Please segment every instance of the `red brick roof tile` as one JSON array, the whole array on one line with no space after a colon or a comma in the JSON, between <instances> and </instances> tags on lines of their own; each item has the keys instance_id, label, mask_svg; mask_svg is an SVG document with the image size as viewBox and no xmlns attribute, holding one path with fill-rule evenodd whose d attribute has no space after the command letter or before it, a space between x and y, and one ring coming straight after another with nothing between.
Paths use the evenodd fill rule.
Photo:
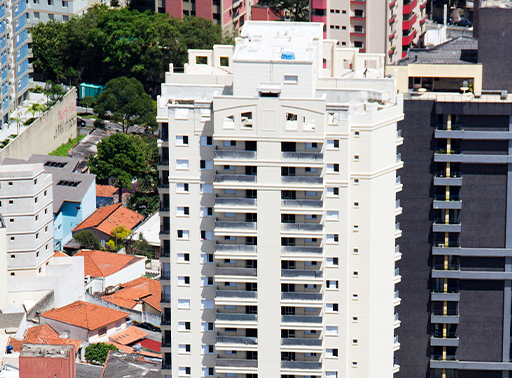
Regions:
<instances>
[{"instance_id":1,"label":"red brick roof tile","mask_svg":"<svg viewBox=\"0 0 512 378\"><path fill-rule=\"evenodd\" d=\"M60 338L58 333L50 326L46 324L34 327L28 329L25 336L24 340L19 340L11 338L8 344L13 346L13 352L20 351L24 343L32 344L64 345L73 345L76 352L80 347L83 341L72 339L64 338Z\"/></svg>"},{"instance_id":2,"label":"red brick roof tile","mask_svg":"<svg viewBox=\"0 0 512 378\"><path fill-rule=\"evenodd\" d=\"M146 337L148 334L141 329L135 326L131 326L126 329L119 332L109 337L109 340L123 345L128 345Z\"/></svg>"},{"instance_id":3,"label":"red brick roof tile","mask_svg":"<svg viewBox=\"0 0 512 378\"><path fill-rule=\"evenodd\" d=\"M96 184L96 196L99 197L110 197L117 193L119 189L115 187L110 185L102 185Z\"/></svg>"},{"instance_id":4,"label":"red brick roof tile","mask_svg":"<svg viewBox=\"0 0 512 378\"><path fill-rule=\"evenodd\" d=\"M143 257L96 250L80 250L75 256L84 256L84 275L94 277L106 277L115 273L145 258Z\"/></svg>"},{"instance_id":5,"label":"red brick roof tile","mask_svg":"<svg viewBox=\"0 0 512 378\"><path fill-rule=\"evenodd\" d=\"M112 205L103 207L98 209L85 220L76 226L72 231L77 231L92 228L100 231L111 236L113 229L119 226L124 226L130 230L133 228L145 218L136 212L122 206L122 203Z\"/></svg>"},{"instance_id":6,"label":"red brick roof tile","mask_svg":"<svg viewBox=\"0 0 512 378\"><path fill-rule=\"evenodd\" d=\"M138 301L142 301L159 311L161 311L160 305L161 287L159 281L144 277L141 277L120 285L123 289L118 291L113 294L104 296L103 299L123 307L133 308L137 305Z\"/></svg>"},{"instance_id":7,"label":"red brick roof tile","mask_svg":"<svg viewBox=\"0 0 512 378\"><path fill-rule=\"evenodd\" d=\"M124 318L130 314L124 312L81 301L78 301L63 307L54 309L41 314L41 317L51 319L65 323L71 324L89 330L94 330Z\"/></svg>"},{"instance_id":8,"label":"red brick roof tile","mask_svg":"<svg viewBox=\"0 0 512 378\"><path fill-rule=\"evenodd\" d=\"M68 255L60 251L55 251L53 257L69 257Z\"/></svg>"}]
</instances>

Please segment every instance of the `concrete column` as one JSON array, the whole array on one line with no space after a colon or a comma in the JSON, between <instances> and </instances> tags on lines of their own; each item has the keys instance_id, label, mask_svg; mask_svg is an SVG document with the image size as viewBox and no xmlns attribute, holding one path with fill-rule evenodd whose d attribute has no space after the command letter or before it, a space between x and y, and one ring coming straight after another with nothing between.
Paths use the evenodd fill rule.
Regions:
<instances>
[{"instance_id":1,"label":"concrete column","mask_svg":"<svg viewBox=\"0 0 512 378\"><path fill-rule=\"evenodd\" d=\"M502 357L504 362L510 362L511 322L512 285L510 280L504 280L504 303L503 326L503 352ZM512 164L508 164L507 187L507 211L506 234L506 248L512 248ZM512 271L512 258L506 256L505 261L505 271L509 272ZM509 147L508 154L512 156L512 140L509 140ZM512 130L512 116L509 119L509 131ZM509 377L509 371L503 371L503 378Z\"/></svg>"}]
</instances>

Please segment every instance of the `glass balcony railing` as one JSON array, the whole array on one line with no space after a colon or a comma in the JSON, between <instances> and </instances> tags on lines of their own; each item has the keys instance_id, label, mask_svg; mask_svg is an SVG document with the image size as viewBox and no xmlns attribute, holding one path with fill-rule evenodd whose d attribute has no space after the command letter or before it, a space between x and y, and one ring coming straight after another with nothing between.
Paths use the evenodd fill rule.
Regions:
<instances>
[{"instance_id":1,"label":"glass balcony railing","mask_svg":"<svg viewBox=\"0 0 512 378\"><path fill-rule=\"evenodd\" d=\"M257 315L255 314L249 314L229 313L217 313L216 316L216 320L223 321L257 321Z\"/></svg>"},{"instance_id":2,"label":"glass balcony railing","mask_svg":"<svg viewBox=\"0 0 512 378\"><path fill-rule=\"evenodd\" d=\"M323 178L321 177L309 176L282 176L282 183L285 184L322 184L323 182Z\"/></svg>"},{"instance_id":3,"label":"glass balcony railing","mask_svg":"<svg viewBox=\"0 0 512 378\"><path fill-rule=\"evenodd\" d=\"M322 294L320 293L316 293L296 292L283 292L281 295L282 300L302 300L317 301L321 301L322 299Z\"/></svg>"},{"instance_id":4,"label":"glass balcony railing","mask_svg":"<svg viewBox=\"0 0 512 378\"><path fill-rule=\"evenodd\" d=\"M322 364L321 362L299 361L281 361L281 368L284 369L289 369L310 370L318 370L322 369Z\"/></svg>"},{"instance_id":5,"label":"glass balcony railing","mask_svg":"<svg viewBox=\"0 0 512 378\"><path fill-rule=\"evenodd\" d=\"M431 360L440 361L457 361L458 359L457 355L446 355L432 354L431 356Z\"/></svg>"},{"instance_id":6,"label":"glass balcony railing","mask_svg":"<svg viewBox=\"0 0 512 378\"><path fill-rule=\"evenodd\" d=\"M282 207L291 208L322 208L323 206L323 201L321 200L301 200L287 199L281 201L281 205Z\"/></svg>"},{"instance_id":7,"label":"glass balcony railing","mask_svg":"<svg viewBox=\"0 0 512 378\"><path fill-rule=\"evenodd\" d=\"M434 241L433 246L435 248L460 248L460 242L456 241L451 241L446 244L446 243L442 241L438 242Z\"/></svg>"},{"instance_id":8,"label":"glass balcony railing","mask_svg":"<svg viewBox=\"0 0 512 378\"><path fill-rule=\"evenodd\" d=\"M223 367L248 367L257 368L258 366L258 361L256 360L234 359L217 358L216 361L216 366Z\"/></svg>"},{"instance_id":9,"label":"glass balcony railing","mask_svg":"<svg viewBox=\"0 0 512 378\"><path fill-rule=\"evenodd\" d=\"M440 218L435 218L434 221L435 224L453 224L453 225L461 223L460 218L448 218L448 222L446 222L446 218L442 217Z\"/></svg>"},{"instance_id":10,"label":"glass balcony railing","mask_svg":"<svg viewBox=\"0 0 512 378\"><path fill-rule=\"evenodd\" d=\"M281 341L281 345L286 346L321 346L322 344L322 340L318 339L308 338L282 338Z\"/></svg>"},{"instance_id":11,"label":"glass balcony railing","mask_svg":"<svg viewBox=\"0 0 512 378\"><path fill-rule=\"evenodd\" d=\"M256 253L257 249L257 245L250 245L230 244L216 244L216 252L231 252L240 253Z\"/></svg>"},{"instance_id":12,"label":"glass balcony railing","mask_svg":"<svg viewBox=\"0 0 512 378\"><path fill-rule=\"evenodd\" d=\"M458 332L446 332L445 336L444 334L443 336L443 332L439 331L440 332L433 332L431 335L432 338L449 339L454 339L458 338Z\"/></svg>"},{"instance_id":13,"label":"glass balcony railing","mask_svg":"<svg viewBox=\"0 0 512 378\"><path fill-rule=\"evenodd\" d=\"M215 197L215 205L234 206L244 206L242 207L251 206L256 206L257 201L256 199L248 198L231 198L227 197L223 198L219 197Z\"/></svg>"},{"instance_id":14,"label":"glass balcony railing","mask_svg":"<svg viewBox=\"0 0 512 378\"><path fill-rule=\"evenodd\" d=\"M461 124L453 124L452 122L451 127L450 131L451 130L464 130L463 125ZM437 124L436 126L436 130L440 130L447 131L448 129L448 125L446 124Z\"/></svg>"},{"instance_id":15,"label":"glass balcony railing","mask_svg":"<svg viewBox=\"0 0 512 378\"><path fill-rule=\"evenodd\" d=\"M318 247L298 246L282 246L282 253L288 253L309 254L321 254L322 252L322 247Z\"/></svg>"},{"instance_id":16,"label":"glass balcony railing","mask_svg":"<svg viewBox=\"0 0 512 378\"><path fill-rule=\"evenodd\" d=\"M459 316L459 313L457 309L446 309L448 310L440 309L431 309L431 315L434 316Z\"/></svg>"},{"instance_id":17,"label":"glass balcony railing","mask_svg":"<svg viewBox=\"0 0 512 378\"><path fill-rule=\"evenodd\" d=\"M446 264L448 265L442 264L433 264L432 266L433 270L449 270L456 271L460 270L460 264Z\"/></svg>"},{"instance_id":18,"label":"glass balcony railing","mask_svg":"<svg viewBox=\"0 0 512 378\"><path fill-rule=\"evenodd\" d=\"M236 159L245 160L249 160L256 159L257 155L256 151L247 151L227 150L215 150L215 158L220 159L229 159L238 160Z\"/></svg>"},{"instance_id":19,"label":"glass balcony railing","mask_svg":"<svg viewBox=\"0 0 512 378\"><path fill-rule=\"evenodd\" d=\"M320 232L324 229L322 224L308 223L282 223L281 226L282 231L301 231L316 232Z\"/></svg>"},{"instance_id":20,"label":"glass balcony railing","mask_svg":"<svg viewBox=\"0 0 512 378\"><path fill-rule=\"evenodd\" d=\"M257 274L257 269L255 268L251 268L223 267L217 267L215 273L215 275L229 276L256 276Z\"/></svg>"},{"instance_id":21,"label":"glass balcony railing","mask_svg":"<svg viewBox=\"0 0 512 378\"><path fill-rule=\"evenodd\" d=\"M257 292L255 291L230 290L217 290L216 293L216 297L221 298L257 298Z\"/></svg>"},{"instance_id":22,"label":"glass balcony railing","mask_svg":"<svg viewBox=\"0 0 512 378\"><path fill-rule=\"evenodd\" d=\"M248 183L252 183L256 182L257 175L238 175L220 174L216 174L215 177L215 182L229 182Z\"/></svg>"},{"instance_id":23,"label":"glass balcony railing","mask_svg":"<svg viewBox=\"0 0 512 378\"><path fill-rule=\"evenodd\" d=\"M255 337L247 337L227 336L217 336L216 339L216 343L227 344L232 344L251 345L257 345L257 338Z\"/></svg>"},{"instance_id":24,"label":"glass balcony railing","mask_svg":"<svg viewBox=\"0 0 512 378\"><path fill-rule=\"evenodd\" d=\"M282 322L285 323L312 323L321 324L322 322L322 317L320 316L314 316L294 315L283 315L282 318Z\"/></svg>"},{"instance_id":25,"label":"glass balcony railing","mask_svg":"<svg viewBox=\"0 0 512 378\"><path fill-rule=\"evenodd\" d=\"M323 159L323 154L321 153L308 153L286 152L281 152L281 156L283 160L291 160L312 161L316 161L321 162Z\"/></svg>"},{"instance_id":26,"label":"glass balcony railing","mask_svg":"<svg viewBox=\"0 0 512 378\"><path fill-rule=\"evenodd\" d=\"M441 294L445 293L448 294L459 293L460 291L459 287L447 287L446 292L445 291L443 287L436 287L432 288L432 293L437 293Z\"/></svg>"},{"instance_id":27,"label":"glass balcony railing","mask_svg":"<svg viewBox=\"0 0 512 378\"><path fill-rule=\"evenodd\" d=\"M436 201L461 201L461 195L451 195L447 196L444 194L436 194L435 193L434 198Z\"/></svg>"},{"instance_id":28,"label":"glass balcony railing","mask_svg":"<svg viewBox=\"0 0 512 378\"><path fill-rule=\"evenodd\" d=\"M323 272L321 271L314 270L288 269L282 269L281 272L281 276L284 277L306 277L319 278L323 277Z\"/></svg>"},{"instance_id":29,"label":"glass balcony railing","mask_svg":"<svg viewBox=\"0 0 512 378\"><path fill-rule=\"evenodd\" d=\"M436 171L434 172L434 176L437 178L461 178L462 176L462 172L458 171L450 171L449 175L447 175L445 170L441 171Z\"/></svg>"},{"instance_id":30,"label":"glass balcony railing","mask_svg":"<svg viewBox=\"0 0 512 378\"><path fill-rule=\"evenodd\" d=\"M228 229L245 230L256 230L256 222L247 222L225 221L216 221L215 224L215 229L218 230Z\"/></svg>"}]
</instances>

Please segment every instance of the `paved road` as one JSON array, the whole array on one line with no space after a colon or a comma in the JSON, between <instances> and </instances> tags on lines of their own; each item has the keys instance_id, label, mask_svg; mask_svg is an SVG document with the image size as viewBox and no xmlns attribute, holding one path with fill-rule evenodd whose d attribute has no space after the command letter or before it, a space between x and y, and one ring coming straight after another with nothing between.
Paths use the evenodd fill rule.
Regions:
<instances>
[{"instance_id":1,"label":"paved road","mask_svg":"<svg viewBox=\"0 0 512 378\"><path fill-rule=\"evenodd\" d=\"M105 123L107 130L122 132L122 127L115 123L109 122L105 122ZM132 132L139 133L144 133L145 131L144 127L135 126L134 127L130 127L129 132L132 133ZM94 119L82 118L86 123L86 127L88 127L92 128L94 123ZM86 113L86 109L82 107L78 106L77 107L77 113ZM92 109L88 107L87 112L89 114L93 114Z\"/></svg>"}]
</instances>

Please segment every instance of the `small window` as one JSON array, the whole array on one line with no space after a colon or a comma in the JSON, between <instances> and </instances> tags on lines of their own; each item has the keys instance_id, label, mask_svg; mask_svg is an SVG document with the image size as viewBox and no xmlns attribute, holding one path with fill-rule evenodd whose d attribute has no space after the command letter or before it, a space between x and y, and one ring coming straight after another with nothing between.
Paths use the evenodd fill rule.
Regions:
<instances>
[{"instance_id":1,"label":"small window","mask_svg":"<svg viewBox=\"0 0 512 378\"><path fill-rule=\"evenodd\" d=\"M36 233L35 238L38 239L39 237L39 233Z\"/></svg>"},{"instance_id":2,"label":"small window","mask_svg":"<svg viewBox=\"0 0 512 378\"><path fill-rule=\"evenodd\" d=\"M211 207L201 207L200 212L200 216L203 217L211 217L213 214L213 208Z\"/></svg>"},{"instance_id":3,"label":"small window","mask_svg":"<svg viewBox=\"0 0 512 378\"><path fill-rule=\"evenodd\" d=\"M34 179L34 185L37 185L37 179Z\"/></svg>"},{"instance_id":4,"label":"small window","mask_svg":"<svg viewBox=\"0 0 512 378\"><path fill-rule=\"evenodd\" d=\"M176 189L177 193L188 193L189 191L189 184L187 183L177 183L176 185Z\"/></svg>"},{"instance_id":5,"label":"small window","mask_svg":"<svg viewBox=\"0 0 512 378\"><path fill-rule=\"evenodd\" d=\"M211 146L213 141L213 137L211 136L201 136L200 139L200 145L203 146Z\"/></svg>"},{"instance_id":6,"label":"small window","mask_svg":"<svg viewBox=\"0 0 512 378\"><path fill-rule=\"evenodd\" d=\"M359 208L359 202L354 202L353 205L354 208Z\"/></svg>"},{"instance_id":7,"label":"small window","mask_svg":"<svg viewBox=\"0 0 512 378\"><path fill-rule=\"evenodd\" d=\"M358 131L354 131L354 135L355 137L359 137L360 136L360 132Z\"/></svg>"},{"instance_id":8,"label":"small window","mask_svg":"<svg viewBox=\"0 0 512 378\"><path fill-rule=\"evenodd\" d=\"M15 273L13 272L11 272L11 276L15 276Z\"/></svg>"},{"instance_id":9,"label":"small window","mask_svg":"<svg viewBox=\"0 0 512 378\"><path fill-rule=\"evenodd\" d=\"M360 160L359 155L354 155L354 161L359 161Z\"/></svg>"},{"instance_id":10,"label":"small window","mask_svg":"<svg viewBox=\"0 0 512 378\"><path fill-rule=\"evenodd\" d=\"M327 187L327 196L334 197L339 197L339 188L337 187Z\"/></svg>"},{"instance_id":11,"label":"small window","mask_svg":"<svg viewBox=\"0 0 512 378\"><path fill-rule=\"evenodd\" d=\"M10 237L10 240L13 241L15 240L15 237Z\"/></svg>"},{"instance_id":12,"label":"small window","mask_svg":"<svg viewBox=\"0 0 512 378\"><path fill-rule=\"evenodd\" d=\"M10 259L15 259L16 256L13 254L9 256L12 258Z\"/></svg>"},{"instance_id":13,"label":"small window","mask_svg":"<svg viewBox=\"0 0 512 378\"><path fill-rule=\"evenodd\" d=\"M8 184L9 186L13 186L13 182L9 182Z\"/></svg>"},{"instance_id":14,"label":"small window","mask_svg":"<svg viewBox=\"0 0 512 378\"><path fill-rule=\"evenodd\" d=\"M353 277L356 278L358 278L359 277L358 272L359 271L354 271L353 273Z\"/></svg>"},{"instance_id":15,"label":"small window","mask_svg":"<svg viewBox=\"0 0 512 378\"><path fill-rule=\"evenodd\" d=\"M102 327L98 329L98 332L99 336L105 335L107 332L107 327Z\"/></svg>"},{"instance_id":16,"label":"small window","mask_svg":"<svg viewBox=\"0 0 512 378\"><path fill-rule=\"evenodd\" d=\"M190 299L178 299L178 309L190 309Z\"/></svg>"},{"instance_id":17,"label":"small window","mask_svg":"<svg viewBox=\"0 0 512 378\"><path fill-rule=\"evenodd\" d=\"M284 78L284 82L287 84L297 84L298 82L298 76L296 75L285 75Z\"/></svg>"},{"instance_id":18,"label":"small window","mask_svg":"<svg viewBox=\"0 0 512 378\"><path fill-rule=\"evenodd\" d=\"M176 169L179 170L188 170L189 168L189 161L184 159L180 160L178 160L180 159L176 160Z\"/></svg>"},{"instance_id":19,"label":"small window","mask_svg":"<svg viewBox=\"0 0 512 378\"><path fill-rule=\"evenodd\" d=\"M336 349L326 348L326 357L329 358L337 358L338 356L338 349Z\"/></svg>"},{"instance_id":20,"label":"small window","mask_svg":"<svg viewBox=\"0 0 512 378\"><path fill-rule=\"evenodd\" d=\"M177 216L189 216L189 207L177 207Z\"/></svg>"},{"instance_id":21,"label":"small window","mask_svg":"<svg viewBox=\"0 0 512 378\"><path fill-rule=\"evenodd\" d=\"M34 197L36 198L34 200L36 204L38 201L38 197Z\"/></svg>"},{"instance_id":22,"label":"small window","mask_svg":"<svg viewBox=\"0 0 512 378\"><path fill-rule=\"evenodd\" d=\"M229 65L229 57L220 57L220 66L224 67L228 67Z\"/></svg>"},{"instance_id":23,"label":"small window","mask_svg":"<svg viewBox=\"0 0 512 378\"><path fill-rule=\"evenodd\" d=\"M213 254L201 254L201 263L213 263Z\"/></svg>"},{"instance_id":24,"label":"small window","mask_svg":"<svg viewBox=\"0 0 512 378\"><path fill-rule=\"evenodd\" d=\"M337 234L327 234L327 243L338 243L339 241L339 235Z\"/></svg>"},{"instance_id":25,"label":"small window","mask_svg":"<svg viewBox=\"0 0 512 378\"><path fill-rule=\"evenodd\" d=\"M179 146L184 146L188 145L188 136L178 135L176 137L176 145Z\"/></svg>"},{"instance_id":26,"label":"small window","mask_svg":"<svg viewBox=\"0 0 512 378\"><path fill-rule=\"evenodd\" d=\"M67 8L68 6L68 1L62 1L62 7Z\"/></svg>"},{"instance_id":27,"label":"small window","mask_svg":"<svg viewBox=\"0 0 512 378\"><path fill-rule=\"evenodd\" d=\"M178 253L177 256L177 261L178 263L182 263L189 262L190 260L189 253Z\"/></svg>"},{"instance_id":28,"label":"small window","mask_svg":"<svg viewBox=\"0 0 512 378\"><path fill-rule=\"evenodd\" d=\"M201 280L201 285L204 286L212 286L213 284L213 277L202 277Z\"/></svg>"},{"instance_id":29,"label":"small window","mask_svg":"<svg viewBox=\"0 0 512 378\"><path fill-rule=\"evenodd\" d=\"M200 189L201 193L213 193L213 185L211 184L200 184Z\"/></svg>"},{"instance_id":30,"label":"small window","mask_svg":"<svg viewBox=\"0 0 512 378\"><path fill-rule=\"evenodd\" d=\"M14 219L12 218L8 221L10 221L10 223L14 223Z\"/></svg>"},{"instance_id":31,"label":"small window","mask_svg":"<svg viewBox=\"0 0 512 378\"><path fill-rule=\"evenodd\" d=\"M189 331L191 329L190 324L190 322L180 321L178 323L178 331Z\"/></svg>"},{"instance_id":32,"label":"small window","mask_svg":"<svg viewBox=\"0 0 512 378\"><path fill-rule=\"evenodd\" d=\"M189 231L187 230L177 230L178 238L179 239L189 239Z\"/></svg>"},{"instance_id":33,"label":"small window","mask_svg":"<svg viewBox=\"0 0 512 378\"><path fill-rule=\"evenodd\" d=\"M329 312L333 312L337 313L339 310L339 305L336 303L327 303L326 306L326 311Z\"/></svg>"},{"instance_id":34,"label":"small window","mask_svg":"<svg viewBox=\"0 0 512 378\"><path fill-rule=\"evenodd\" d=\"M339 173L339 164L327 164L327 173Z\"/></svg>"},{"instance_id":35,"label":"small window","mask_svg":"<svg viewBox=\"0 0 512 378\"><path fill-rule=\"evenodd\" d=\"M326 288L328 289L332 289L334 290L339 288L339 282L336 280L327 280L326 283Z\"/></svg>"},{"instance_id":36,"label":"small window","mask_svg":"<svg viewBox=\"0 0 512 378\"><path fill-rule=\"evenodd\" d=\"M178 285L190 285L190 277L188 276L178 276Z\"/></svg>"},{"instance_id":37,"label":"small window","mask_svg":"<svg viewBox=\"0 0 512 378\"><path fill-rule=\"evenodd\" d=\"M337 267L339 263L339 259L336 257L327 257L326 260L326 266L329 267Z\"/></svg>"},{"instance_id":38,"label":"small window","mask_svg":"<svg viewBox=\"0 0 512 378\"><path fill-rule=\"evenodd\" d=\"M326 336L333 336L338 335L338 327L336 326L326 326Z\"/></svg>"},{"instance_id":39,"label":"small window","mask_svg":"<svg viewBox=\"0 0 512 378\"><path fill-rule=\"evenodd\" d=\"M12 205L14 201L13 200L9 200L9 205Z\"/></svg>"},{"instance_id":40,"label":"small window","mask_svg":"<svg viewBox=\"0 0 512 378\"><path fill-rule=\"evenodd\" d=\"M213 168L213 161L209 160L200 160L200 169L205 170L212 170Z\"/></svg>"},{"instance_id":41,"label":"small window","mask_svg":"<svg viewBox=\"0 0 512 378\"><path fill-rule=\"evenodd\" d=\"M352 297L353 300L358 300L358 294L353 294Z\"/></svg>"}]
</instances>

